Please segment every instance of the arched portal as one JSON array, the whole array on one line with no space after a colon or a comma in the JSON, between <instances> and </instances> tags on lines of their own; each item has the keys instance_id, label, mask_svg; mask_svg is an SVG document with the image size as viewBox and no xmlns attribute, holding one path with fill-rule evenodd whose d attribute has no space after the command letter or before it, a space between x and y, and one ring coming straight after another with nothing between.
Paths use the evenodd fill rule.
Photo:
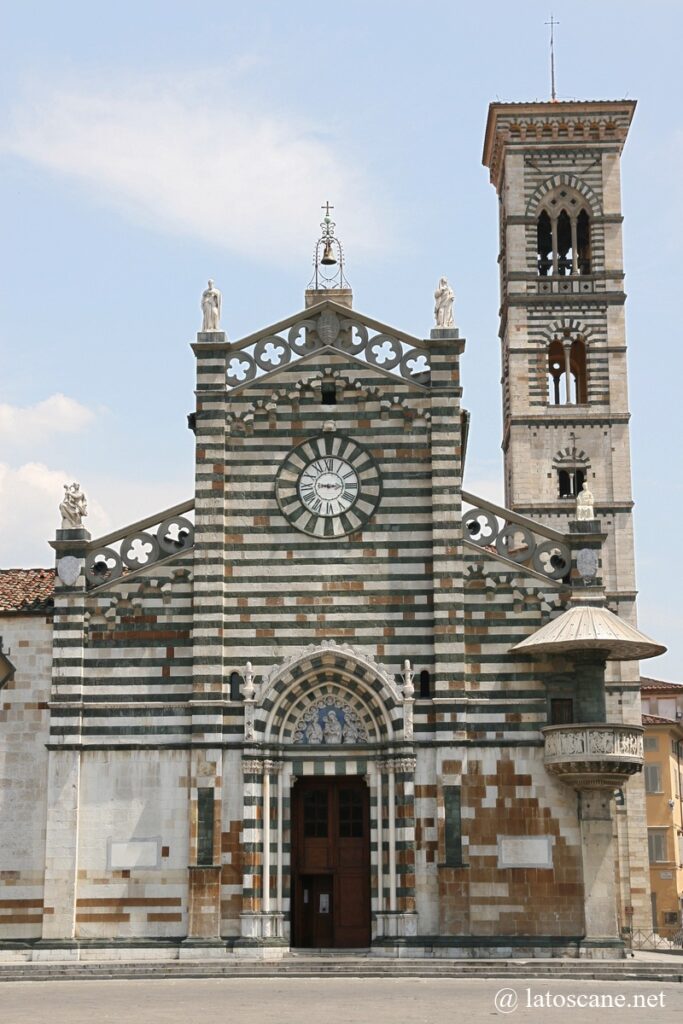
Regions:
<instances>
[{"instance_id":1,"label":"arched portal","mask_svg":"<svg viewBox=\"0 0 683 1024\"><path fill-rule=\"evenodd\" d=\"M243 875L243 935L254 938L278 935L300 946L366 947L374 937L415 932L414 886L399 884L399 864L412 880L414 859L414 758L412 754L412 686L406 698L389 672L362 650L330 643L299 651L265 675L254 696L248 747L244 757L244 819L250 823L249 838L253 856Z\"/></svg>"},{"instance_id":2,"label":"arched portal","mask_svg":"<svg viewBox=\"0 0 683 1024\"><path fill-rule=\"evenodd\" d=\"M255 715L255 727L257 736L261 733L265 743L310 745L310 737L297 735L297 730L314 704L321 700L351 709L363 725L365 742L372 744L385 744L399 737L402 729L403 709L401 695L395 682L387 670L366 654L355 649L334 644L328 644L318 648L301 652L268 675L262 687ZM348 746L355 741L353 737L343 736L340 744ZM334 736L320 740L334 746Z\"/></svg>"}]
</instances>

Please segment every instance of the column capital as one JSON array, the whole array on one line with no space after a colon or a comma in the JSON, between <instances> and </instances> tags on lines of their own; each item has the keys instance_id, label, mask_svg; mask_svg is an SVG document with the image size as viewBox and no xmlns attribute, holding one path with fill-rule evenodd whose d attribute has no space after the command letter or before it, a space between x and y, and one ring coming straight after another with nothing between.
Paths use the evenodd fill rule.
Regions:
<instances>
[{"instance_id":1,"label":"column capital","mask_svg":"<svg viewBox=\"0 0 683 1024\"><path fill-rule=\"evenodd\" d=\"M416 767L416 758L413 756L397 757L384 759L376 762L379 770L392 774L399 772L414 772Z\"/></svg>"}]
</instances>

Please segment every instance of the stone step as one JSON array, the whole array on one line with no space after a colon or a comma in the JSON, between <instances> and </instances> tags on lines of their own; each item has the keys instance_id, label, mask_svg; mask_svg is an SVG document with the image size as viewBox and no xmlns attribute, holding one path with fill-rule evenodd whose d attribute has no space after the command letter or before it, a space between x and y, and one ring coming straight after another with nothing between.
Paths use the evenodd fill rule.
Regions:
<instances>
[{"instance_id":1,"label":"stone step","mask_svg":"<svg viewBox=\"0 0 683 1024\"><path fill-rule=\"evenodd\" d=\"M676 963L620 961L445 961L394 959L385 961L371 958L352 961L346 958L312 959L285 958L281 961L233 962L215 961L154 961L21 963L0 965L0 981L79 980L123 980L167 978L306 978L326 976L380 978L398 977L447 978L468 977L522 979L555 979L683 982L683 960L676 959Z\"/></svg>"}]
</instances>

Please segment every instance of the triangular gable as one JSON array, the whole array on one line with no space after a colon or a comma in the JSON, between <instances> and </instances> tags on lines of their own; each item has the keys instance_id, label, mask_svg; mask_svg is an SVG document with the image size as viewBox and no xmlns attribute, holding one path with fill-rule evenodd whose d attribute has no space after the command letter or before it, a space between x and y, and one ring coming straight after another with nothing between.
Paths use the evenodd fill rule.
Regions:
<instances>
[{"instance_id":1,"label":"triangular gable","mask_svg":"<svg viewBox=\"0 0 683 1024\"><path fill-rule=\"evenodd\" d=\"M229 390L241 390L255 380L259 380L314 354L332 351L343 354L362 364L370 366L391 379L401 379L421 390L429 387L431 374L428 347L414 337L330 300L325 300L313 306L232 344L227 357L227 385Z\"/></svg>"}]
</instances>

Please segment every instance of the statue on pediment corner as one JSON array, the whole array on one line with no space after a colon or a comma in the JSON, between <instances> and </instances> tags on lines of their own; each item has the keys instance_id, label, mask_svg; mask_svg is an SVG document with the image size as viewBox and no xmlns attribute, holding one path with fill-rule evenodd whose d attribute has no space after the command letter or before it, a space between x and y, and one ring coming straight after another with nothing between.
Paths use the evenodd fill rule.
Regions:
<instances>
[{"instance_id":1,"label":"statue on pediment corner","mask_svg":"<svg viewBox=\"0 0 683 1024\"><path fill-rule=\"evenodd\" d=\"M455 296L453 291L445 277L441 277L434 295L435 301L435 306L434 310L435 322L437 328L454 328L453 305Z\"/></svg>"},{"instance_id":2,"label":"statue on pediment corner","mask_svg":"<svg viewBox=\"0 0 683 1024\"><path fill-rule=\"evenodd\" d=\"M88 514L86 496L80 489L79 483L75 482L71 484L64 484L65 495L59 506L59 510L62 517L61 529L82 529L82 519Z\"/></svg>"},{"instance_id":3,"label":"statue on pediment corner","mask_svg":"<svg viewBox=\"0 0 683 1024\"><path fill-rule=\"evenodd\" d=\"M202 294L201 301L201 308L203 317L202 332L211 332L220 330L220 322L222 299L221 293L214 285L213 280L209 279L208 286Z\"/></svg>"}]
</instances>

